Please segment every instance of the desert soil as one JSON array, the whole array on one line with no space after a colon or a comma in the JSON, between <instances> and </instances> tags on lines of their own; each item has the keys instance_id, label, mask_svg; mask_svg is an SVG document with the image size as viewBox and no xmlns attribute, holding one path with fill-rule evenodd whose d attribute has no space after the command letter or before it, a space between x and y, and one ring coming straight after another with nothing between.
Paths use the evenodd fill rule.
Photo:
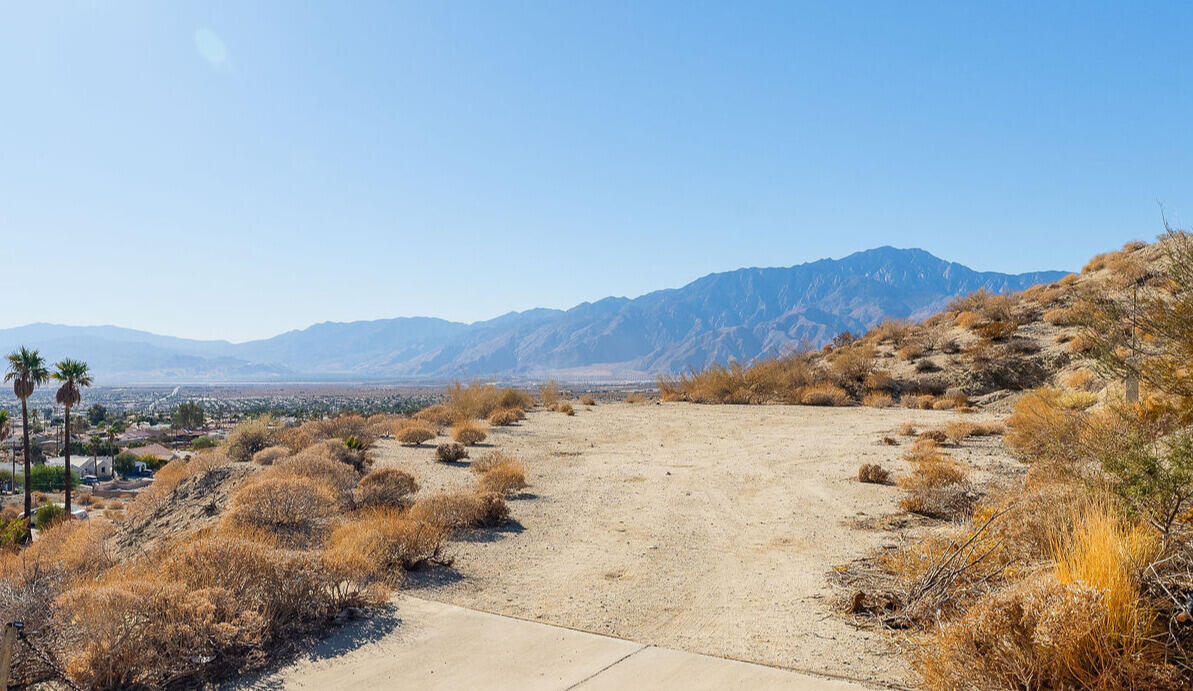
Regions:
<instances>
[{"instance_id":1,"label":"desert soil","mask_svg":"<svg viewBox=\"0 0 1193 691\"><path fill-rule=\"evenodd\" d=\"M613 403L578 409L575 416L535 411L519 426L494 429L486 444L470 450L474 458L493 448L515 454L527 461L531 488L511 502L513 525L450 544L453 566L413 573L405 591L421 598L618 637L652 645L882 684L908 684L909 672L889 634L853 626L833 608L838 594L825 577L832 569L879 549L900 549L909 531L894 532L875 527L898 512L899 488L858 483L854 478L859 463L876 462L897 472L907 467L900 457L911 441L894 432L905 421L934 427L959 417L953 412L892 409ZM420 479L424 493L468 485L475 481L464 464L436 464L432 447L408 448L386 440L377 449L378 464L406 467ZM1013 465L997 438L970 439L952 454L982 475L1006 473ZM896 447L880 443L884 435L898 438Z\"/></svg>"}]
</instances>

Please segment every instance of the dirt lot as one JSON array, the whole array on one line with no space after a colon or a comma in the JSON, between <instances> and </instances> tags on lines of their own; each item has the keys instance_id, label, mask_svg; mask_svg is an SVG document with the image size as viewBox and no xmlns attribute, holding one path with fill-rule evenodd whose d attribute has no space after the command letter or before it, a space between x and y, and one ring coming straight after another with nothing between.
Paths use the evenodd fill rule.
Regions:
<instances>
[{"instance_id":1,"label":"dirt lot","mask_svg":"<svg viewBox=\"0 0 1193 691\"><path fill-rule=\"evenodd\" d=\"M879 442L906 421L935 426L958 417L952 412L891 409L617 403L577 409L575 417L536 411L520 426L495 429L487 446L519 455L529 463L531 488L511 505L517 523L501 532L451 544L454 567L415 574L407 587L411 595L676 649L882 683L906 681L907 669L886 635L855 628L832 613L826 572L876 548L898 549L899 534L857 527L857 522L896 513L897 487L860 484L852 479L860 462L877 462L898 472L906 465L898 459L909 442L890 447ZM383 440L378 451L379 465L398 464L416 472L426 492L474 481L465 466L436 464L431 447L408 448ZM996 439L972 439L951 453L982 475L1006 470L1011 463ZM489 449L473 448L474 457Z\"/></svg>"}]
</instances>

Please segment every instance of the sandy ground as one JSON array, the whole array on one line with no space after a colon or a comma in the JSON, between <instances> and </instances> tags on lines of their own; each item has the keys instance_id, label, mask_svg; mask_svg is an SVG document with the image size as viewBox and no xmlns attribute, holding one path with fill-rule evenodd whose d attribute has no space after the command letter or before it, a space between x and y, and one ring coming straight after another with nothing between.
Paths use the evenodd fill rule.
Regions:
<instances>
[{"instance_id":1,"label":"sandy ground","mask_svg":"<svg viewBox=\"0 0 1193 691\"><path fill-rule=\"evenodd\" d=\"M906 468L899 458L910 441L887 447L879 441L906 421L936 426L958 417L954 412L893 409L616 403L578 409L575 417L535 411L519 426L495 429L486 445L472 450L473 457L495 448L521 456L529 466L530 489L510 504L516 523L500 532L485 532L451 545L454 567L413 574L406 592L421 598L628 639L645 644L878 683L907 683L909 671L889 638L879 632L855 629L829 608L834 594L825 577L829 570L879 548L899 549L898 534L856 527L858 521L896 513L897 487L859 484L853 478L860 463L877 462L896 471ZM395 464L413 471L426 492L469 484L474 478L464 465L436 464L431 447L409 448L384 440L377 452L379 465ZM1005 468L1010 462L997 439L972 439L951 453L982 475Z\"/></svg>"}]
</instances>

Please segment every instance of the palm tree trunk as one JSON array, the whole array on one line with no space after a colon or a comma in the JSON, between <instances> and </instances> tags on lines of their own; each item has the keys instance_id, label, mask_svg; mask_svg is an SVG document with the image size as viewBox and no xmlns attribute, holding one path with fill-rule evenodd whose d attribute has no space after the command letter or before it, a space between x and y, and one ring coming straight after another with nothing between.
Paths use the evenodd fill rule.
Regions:
<instances>
[{"instance_id":1,"label":"palm tree trunk","mask_svg":"<svg viewBox=\"0 0 1193 691\"><path fill-rule=\"evenodd\" d=\"M23 444L24 454L24 495L25 515L27 520L26 543L32 542L32 501L31 478L31 447L29 433L29 420L26 398L22 398Z\"/></svg>"},{"instance_id":2,"label":"palm tree trunk","mask_svg":"<svg viewBox=\"0 0 1193 691\"><path fill-rule=\"evenodd\" d=\"M72 508L71 501L71 484L72 476L70 440L70 406L66 404L65 409L64 434L64 461L65 489L64 502L66 519L70 520L72 516L71 512Z\"/></svg>"}]
</instances>

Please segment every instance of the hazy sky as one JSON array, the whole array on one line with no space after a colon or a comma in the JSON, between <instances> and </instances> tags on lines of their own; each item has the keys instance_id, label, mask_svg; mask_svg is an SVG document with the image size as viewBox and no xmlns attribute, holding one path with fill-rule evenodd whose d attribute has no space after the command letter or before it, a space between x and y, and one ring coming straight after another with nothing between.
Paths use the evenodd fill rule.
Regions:
<instances>
[{"instance_id":1,"label":"hazy sky","mask_svg":"<svg viewBox=\"0 0 1193 691\"><path fill-rule=\"evenodd\" d=\"M564 307L612 294L632 296L742 266L789 265L879 245L915 246L983 270L1078 269L1091 254L1161 232L1160 202L1174 223L1193 224L1193 3L1046 3L797 2L263 2L248 2L9 2L0 13L0 328L36 321L119 325L184 336L244 340L321 322L424 314L469 321L536 306Z\"/></svg>"}]
</instances>

